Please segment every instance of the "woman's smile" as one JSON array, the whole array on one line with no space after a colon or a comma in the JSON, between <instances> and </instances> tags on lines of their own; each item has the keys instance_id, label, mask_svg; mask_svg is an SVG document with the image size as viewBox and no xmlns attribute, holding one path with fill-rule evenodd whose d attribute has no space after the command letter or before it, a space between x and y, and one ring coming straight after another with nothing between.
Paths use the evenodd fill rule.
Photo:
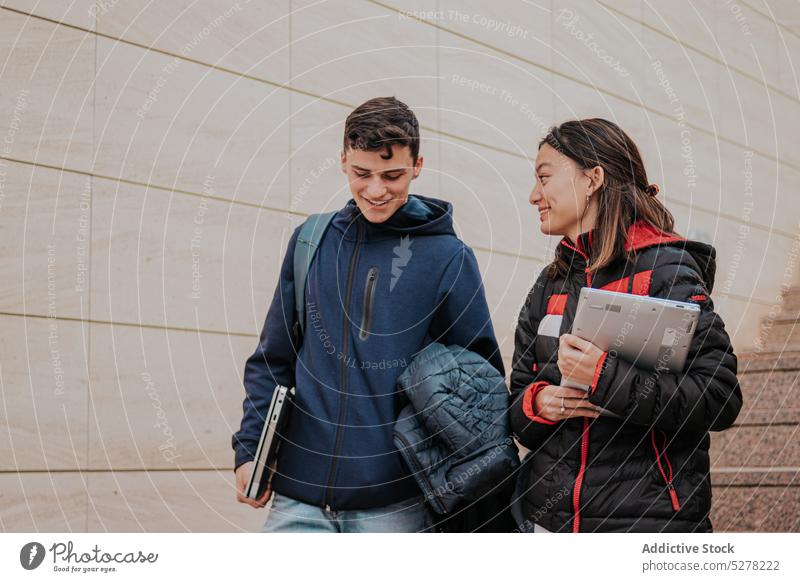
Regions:
<instances>
[{"instance_id":1,"label":"woman's smile","mask_svg":"<svg viewBox=\"0 0 800 582\"><path fill-rule=\"evenodd\" d=\"M539 213L540 221L544 221L547 216L547 213L549 209L549 207L539 207Z\"/></svg>"}]
</instances>

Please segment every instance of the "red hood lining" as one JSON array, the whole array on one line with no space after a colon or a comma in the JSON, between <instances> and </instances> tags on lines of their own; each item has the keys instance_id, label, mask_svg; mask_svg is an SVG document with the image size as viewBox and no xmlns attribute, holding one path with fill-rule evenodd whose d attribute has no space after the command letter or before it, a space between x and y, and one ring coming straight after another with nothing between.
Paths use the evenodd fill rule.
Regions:
<instances>
[{"instance_id":1,"label":"red hood lining","mask_svg":"<svg viewBox=\"0 0 800 582\"><path fill-rule=\"evenodd\" d=\"M627 239L625 246L625 251L638 250L647 247L662 244L686 240L681 237L668 234L642 221L638 221L629 227Z\"/></svg>"}]
</instances>

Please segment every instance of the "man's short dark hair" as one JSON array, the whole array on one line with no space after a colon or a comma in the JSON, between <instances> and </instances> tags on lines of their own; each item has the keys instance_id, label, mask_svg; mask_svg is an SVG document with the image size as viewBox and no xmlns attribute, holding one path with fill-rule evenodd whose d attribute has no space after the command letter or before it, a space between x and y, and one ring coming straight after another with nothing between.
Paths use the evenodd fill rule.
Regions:
<instances>
[{"instance_id":1,"label":"man's short dark hair","mask_svg":"<svg viewBox=\"0 0 800 582\"><path fill-rule=\"evenodd\" d=\"M393 145L410 147L412 159L416 163L419 152L419 125L416 116L406 104L393 97L378 97L366 101L350 113L345 122L344 139L344 150L350 149L371 151L385 149L386 153L380 156L384 159L391 159Z\"/></svg>"}]
</instances>

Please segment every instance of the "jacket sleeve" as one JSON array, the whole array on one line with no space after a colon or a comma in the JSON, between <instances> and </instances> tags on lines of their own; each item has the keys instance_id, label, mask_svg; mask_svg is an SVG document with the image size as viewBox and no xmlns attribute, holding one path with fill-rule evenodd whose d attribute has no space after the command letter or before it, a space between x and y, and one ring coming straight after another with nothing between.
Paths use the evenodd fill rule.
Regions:
<instances>
[{"instance_id":1,"label":"jacket sleeve","mask_svg":"<svg viewBox=\"0 0 800 582\"><path fill-rule=\"evenodd\" d=\"M268 406L276 385L291 387L295 385L295 351L293 329L296 318L295 310L293 260L299 228L291 236L284 258L279 279L265 321L256 350L246 361L243 380L246 395L243 402L243 415L239 432L233 433L232 446L235 452L235 461L234 470L244 463L253 460L264 424Z\"/></svg>"},{"instance_id":2,"label":"jacket sleeve","mask_svg":"<svg viewBox=\"0 0 800 582\"><path fill-rule=\"evenodd\" d=\"M650 294L655 297L698 303L701 311L684 370L680 373L643 369L609 351L601 356L590 391L590 401L622 416L630 422L656 427L671 432L702 432L724 430L733 424L742 406L742 396L737 377L737 360L721 319L714 311L713 304L696 263L688 252L669 253L669 257L653 274L658 286Z\"/></svg>"},{"instance_id":3,"label":"jacket sleeve","mask_svg":"<svg viewBox=\"0 0 800 582\"><path fill-rule=\"evenodd\" d=\"M515 349L512 363L511 382L511 410L510 414L512 431L522 445L531 450L535 450L552 432L554 425L559 423L538 416L534 409L535 395L549 383L542 381L535 381L538 375L533 371L536 331L542 316L542 290L545 274L544 270L530 291L520 312L515 334Z\"/></svg>"},{"instance_id":4,"label":"jacket sleeve","mask_svg":"<svg viewBox=\"0 0 800 582\"><path fill-rule=\"evenodd\" d=\"M437 295L438 307L431 322L430 333L433 340L447 345L458 345L478 354L485 359L505 377L505 373L502 358L493 328L480 272L474 253L468 246L462 245L461 249L451 258L440 281Z\"/></svg>"}]
</instances>

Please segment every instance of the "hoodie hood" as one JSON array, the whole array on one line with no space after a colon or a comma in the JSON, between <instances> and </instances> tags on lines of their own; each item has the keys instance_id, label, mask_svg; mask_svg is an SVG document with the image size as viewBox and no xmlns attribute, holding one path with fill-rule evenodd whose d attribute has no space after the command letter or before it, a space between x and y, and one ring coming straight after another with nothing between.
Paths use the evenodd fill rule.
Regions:
<instances>
[{"instance_id":1,"label":"hoodie hood","mask_svg":"<svg viewBox=\"0 0 800 582\"><path fill-rule=\"evenodd\" d=\"M709 293L713 290L716 270L716 253L713 246L702 242L686 239L674 234L666 233L642 221L638 221L629 227L626 239L625 250L629 252L638 251L655 246L668 246L682 249L689 253L696 262ZM586 249L591 248L591 236L596 233L596 228L589 232L583 233L578 237L577 249L571 244L568 238L562 239L562 247L581 253Z\"/></svg>"},{"instance_id":2,"label":"hoodie hood","mask_svg":"<svg viewBox=\"0 0 800 582\"><path fill-rule=\"evenodd\" d=\"M354 199L350 199L343 209L337 214L332 223L334 227L340 230L345 238L353 240L357 238L359 229L363 230L366 241L398 236L455 235L453 224L453 208L451 203L443 200L417 195L409 195L407 202L402 206L385 222L377 224L372 223L363 216Z\"/></svg>"}]
</instances>

